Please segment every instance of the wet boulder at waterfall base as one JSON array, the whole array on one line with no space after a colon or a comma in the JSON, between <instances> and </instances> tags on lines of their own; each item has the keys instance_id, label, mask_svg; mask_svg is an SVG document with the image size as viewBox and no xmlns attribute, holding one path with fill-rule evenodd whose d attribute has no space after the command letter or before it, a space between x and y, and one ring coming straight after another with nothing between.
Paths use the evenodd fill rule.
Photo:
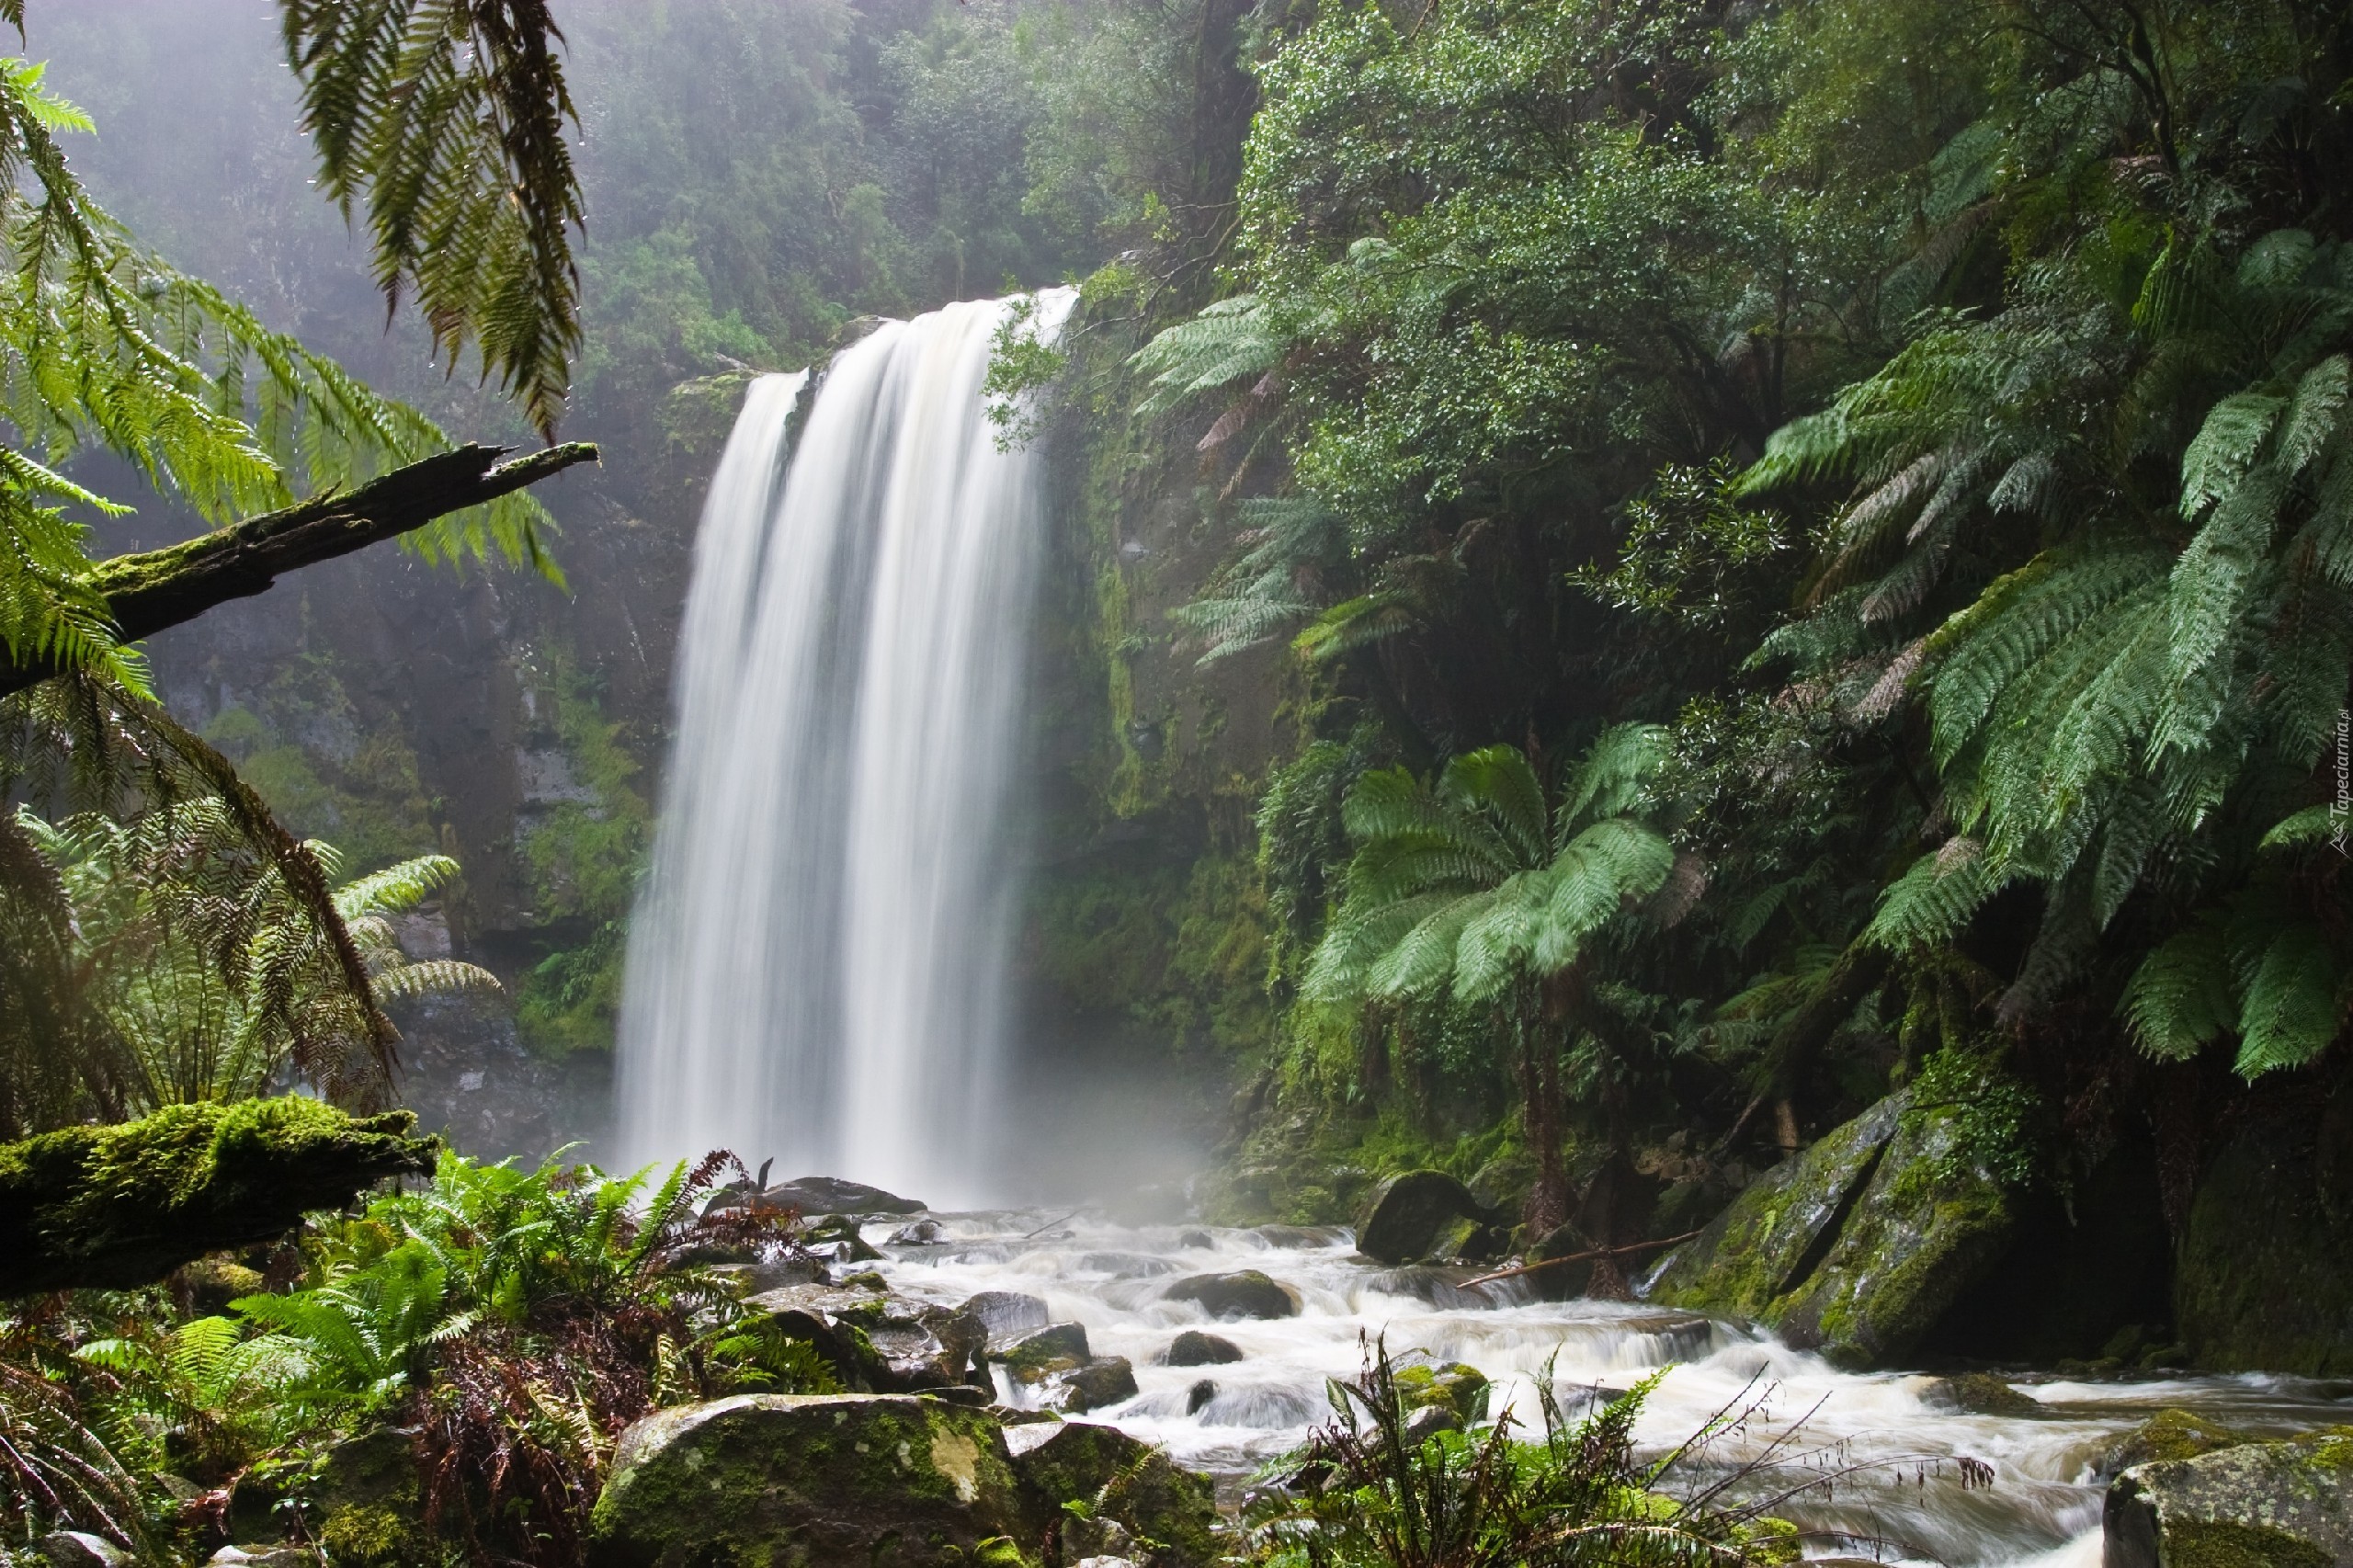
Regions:
<instances>
[{"instance_id":1,"label":"wet boulder at waterfall base","mask_svg":"<svg viewBox=\"0 0 2353 1568\"><path fill-rule=\"evenodd\" d=\"M2185 1459L2154 1460L2125 1471L2109 1488L2103 1519L2104 1568L2327 1568L2353 1562L2353 1427L2338 1426L2280 1441L2248 1442Z\"/></svg>"},{"instance_id":2,"label":"wet boulder at waterfall base","mask_svg":"<svg viewBox=\"0 0 2353 1568\"><path fill-rule=\"evenodd\" d=\"M1165 1295L1166 1300L1197 1302L1212 1319L1277 1319L1298 1315L1302 1304L1295 1291L1258 1270L1244 1270L1227 1273L1189 1276L1170 1286Z\"/></svg>"},{"instance_id":3,"label":"wet boulder at waterfall base","mask_svg":"<svg viewBox=\"0 0 2353 1568\"><path fill-rule=\"evenodd\" d=\"M619 1439L608 1481L590 1517L590 1568L704 1568L710 1564L854 1564L897 1568L1017 1560L1008 1543L1031 1537L1035 1514L997 1423L983 1412L910 1395L746 1395L663 1411L632 1425Z\"/></svg>"},{"instance_id":4,"label":"wet boulder at waterfall base","mask_svg":"<svg viewBox=\"0 0 2353 1568\"><path fill-rule=\"evenodd\" d=\"M1365 1256L1393 1267L1442 1256L1451 1257L1467 1246L1474 1248L1490 1225L1491 1213L1466 1184L1442 1172L1426 1169L1402 1173L1382 1182L1369 1197L1358 1232L1358 1247Z\"/></svg>"},{"instance_id":5,"label":"wet boulder at waterfall base","mask_svg":"<svg viewBox=\"0 0 2353 1568\"><path fill-rule=\"evenodd\" d=\"M2015 1218L2010 1194L1968 1143L1959 1108L1945 1104L1915 1107L1899 1092L1763 1176L1696 1239L1670 1256L1648 1287L1649 1299L1665 1304L1754 1319L1798 1347L1818 1349L1836 1366L1857 1369L1900 1364L1916 1349L1961 1294L2000 1260L2011 1239Z\"/></svg>"},{"instance_id":6,"label":"wet boulder at waterfall base","mask_svg":"<svg viewBox=\"0 0 2353 1568\"><path fill-rule=\"evenodd\" d=\"M1230 1340L1199 1330L1186 1330L1176 1336L1160 1358L1164 1365L1181 1368L1233 1363L1245 1359L1245 1353Z\"/></svg>"}]
</instances>

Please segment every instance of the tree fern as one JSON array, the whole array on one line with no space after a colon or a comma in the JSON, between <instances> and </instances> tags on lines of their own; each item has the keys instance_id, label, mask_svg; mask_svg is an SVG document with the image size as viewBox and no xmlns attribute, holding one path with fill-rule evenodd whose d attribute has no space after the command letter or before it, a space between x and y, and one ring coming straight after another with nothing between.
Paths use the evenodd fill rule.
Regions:
<instances>
[{"instance_id":1,"label":"tree fern","mask_svg":"<svg viewBox=\"0 0 2353 1568\"><path fill-rule=\"evenodd\" d=\"M1161 331L1132 358L1131 364L1148 378L1152 392L1141 406L1146 412L1164 412L1196 395L1221 389L1246 377L1262 377L1277 369L1288 348L1288 340L1274 325L1273 313L1257 295L1245 293L1216 301L1191 319Z\"/></svg>"}]
</instances>

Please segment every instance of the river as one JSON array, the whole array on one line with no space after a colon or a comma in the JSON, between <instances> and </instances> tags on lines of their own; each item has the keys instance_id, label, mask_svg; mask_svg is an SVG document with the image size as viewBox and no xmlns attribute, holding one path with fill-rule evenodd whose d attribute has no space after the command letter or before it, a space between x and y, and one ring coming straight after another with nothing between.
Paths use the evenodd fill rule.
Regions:
<instances>
[{"instance_id":1,"label":"river","mask_svg":"<svg viewBox=\"0 0 2353 1568\"><path fill-rule=\"evenodd\" d=\"M1302 1439L1329 1415L1325 1381L1357 1376L1367 1340L1383 1339L1392 1358L1468 1362L1495 1381L1490 1407L1539 1422L1533 1391L1548 1366L1565 1408L1664 1369L1637 1427L1644 1448L1665 1452L1727 1408L1755 1413L1711 1452L1714 1463L1735 1463L1777 1445L1776 1471L1802 1483L1826 1470L1837 1477L1780 1509L1809 1532L1808 1556L1959 1567L2096 1568L2100 1560L2101 1453L2157 1409L2182 1407L2259 1434L2284 1434L2353 1418L2353 1388L2281 1376L2157 1374L2085 1381L2012 1371L2006 1381L2042 1407L2040 1416L1967 1415L1939 1401L1937 1378L1924 1373L1849 1374L1749 1327L1637 1303L1537 1301L1517 1281L1461 1290L1470 1270L1383 1268L1359 1256L1347 1230L1132 1228L1042 1211L938 1215L939 1239L928 1246L891 1244L898 1221L867 1227L894 1291L950 1305L988 1290L1042 1297L1052 1321L1083 1324L1094 1355L1127 1357L1140 1386L1133 1400L1088 1415L1163 1446L1177 1461L1234 1481ZM1295 1318L1208 1324L1197 1304L1165 1300L1166 1289L1185 1275L1256 1268L1295 1290L1302 1307ZM1236 1344L1245 1358L1224 1366L1174 1368L1156 1363L1177 1331L1203 1325ZM1992 1468L1990 1485L1969 1480L1963 1457ZM1001 1396L1016 1404L1031 1397L999 1373ZM1188 1414L1204 1378L1216 1392Z\"/></svg>"}]
</instances>

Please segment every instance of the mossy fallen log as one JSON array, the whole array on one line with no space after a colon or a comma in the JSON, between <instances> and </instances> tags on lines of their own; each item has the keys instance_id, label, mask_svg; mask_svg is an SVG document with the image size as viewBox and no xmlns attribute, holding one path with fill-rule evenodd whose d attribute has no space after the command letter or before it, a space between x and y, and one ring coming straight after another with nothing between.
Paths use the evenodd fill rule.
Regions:
<instances>
[{"instance_id":1,"label":"mossy fallen log","mask_svg":"<svg viewBox=\"0 0 2353 1568\"><path fill-rule=\"evenodd\" d=\"M405 1111L356 1119L313 1099L289 1097L231 1104L177 1106L121 1125L68 1128L0 1146L0 1297L74 1288L127 1289L153 1282L207 1253L247 1245L282 1235L313 1210L339 1208L386 1176L430 1172L438 1141L415 1138L415 1117Z\"/></svg>"}]
</instances>

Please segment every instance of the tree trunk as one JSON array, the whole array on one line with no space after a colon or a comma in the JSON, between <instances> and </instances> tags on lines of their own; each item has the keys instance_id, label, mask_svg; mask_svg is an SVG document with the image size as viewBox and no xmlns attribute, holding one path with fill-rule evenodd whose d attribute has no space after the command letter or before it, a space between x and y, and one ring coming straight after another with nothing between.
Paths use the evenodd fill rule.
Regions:
<instances>
[{"instance_id":1,"label":"tree trunk","mask_svg":"<svg viewBox=\"0 0 2353 1568\"><path fill-rule=\"evenodd\" d=\"M415 462L347 492L330 494L159 550L119 556L95 564L89 580L105 600L119 638L129 643L194 619L220 604L265 592L279 575L414 530L441 517L503 497L575 464L597 460L596 446L571 442L502 463L506 449L470 445ZM0 698L63 672L54 660L38 656L14 657L0 649Z\"/></svg>"}]
</instances>

